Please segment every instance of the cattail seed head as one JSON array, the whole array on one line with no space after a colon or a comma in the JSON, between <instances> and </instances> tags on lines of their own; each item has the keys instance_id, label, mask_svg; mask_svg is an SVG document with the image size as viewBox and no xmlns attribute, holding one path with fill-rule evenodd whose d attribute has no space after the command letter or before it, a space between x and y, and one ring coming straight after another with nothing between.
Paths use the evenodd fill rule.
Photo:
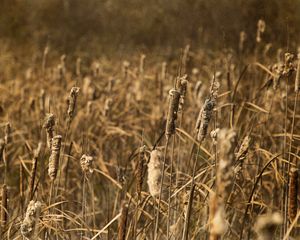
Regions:
<instances>
[{"instance_id":1,"label":"cattail seed head","mask_svg":"<svg viewBox=\"0 0 300 240\"><path fill-rule=\"evenodd\" d=\"M81 62L82 62L81 58L77 58L76 63L76 75L77 77L81 75Z\"/></svg>"},{"instance_id":2,"label":"cattail seed head","mask_svg":"<svg viewBox=\"0 0 300 240\"><path fill-rule=\"evenodd\" d=\"M3 155L5 147L6 143L5 145L5 140L1 138L0 139L0 162L3 161Z\"/></svg>"},{"instance_id":3,"label":"cattail seed head","mask_svg":"<svg viewBox=\"0 0 300 240\"><path fill-rule=\"evenodd\" d=\"M295 218L297 214L297 210L298 206L297 202L298 190L298 172L296 168L291 168L290 173L289 193L289 202L288 213L290 221L292 222Z\"/></svg>"},{"instance_id":4,"label":"cattail seed head","mask_svg":"<svg viewBox=\"0 0 300 240\"><path fill-rule=\"evenodd\" d=\"M265 32L266 24L264 20L260 19L257 24L257 32L256 39L257 43L260 43L262 39L261 40L261 35Z\"/></svg>"},{"instance_id":5,"label":"cattail seed head","mask_svg":"<svg viewBox=\"0 0 300 240\"><path fill-rule=\"evenodd\" d=\"M76 87L72 87L68 100L68 110L67 112L70 120L72 120L74 115L76 104L77 98L80 88Z\"/></svg>"},{"instance_id":6,"label":"cattail seed head","mask_svg":"<svg viewBox=\"0 0 300 240\"><path fill-rule=\"evenodd\" d=\"M297 58L297 68L296 72L295 85L295 92L299 92L300 88L300 53L298 53Z\"/></svg>"},{"instance_id":7,"label":"cattail seed head","mask_svg":"<svg viewBox=\"0 0 300 240\"><path fill-rule=\"evenodd\" d=\"M228 227L228 225L226 219L224 205L223 203L218 201L217 195L215 193L211 193L209 207L209 214L210 234L210 240L216 240L223 235L226 231Z\"/></svg>"},{"instance_id":8,"label":"cattail seed head","mask_svg":"<svg viewBox=\"0 0 300 240\"><path fill-rule=\"evenodd\" d=\"M2 186L1 193L1 205L0 214L1 212L0 218L1 216L0 220L1 228L4 229L6 225L8 219L7 218L8 203L7 198L8 198L7 195L8 197L7 191L7 187L5 184Z\"/></svg>"},{"instance_id":9,"label":"cattail seed head","mask_svg":"<svg viewBox=\"0 0 300 240\"><path fill-rule=\"evenodd\" d=\"M41 204L39 201L35 202L36 201L30 201L26 211L25 217L21 225L21 233L25 238L26 239L36 239L36 229L38 224L39 218L41 211Z\"/></svg>"},{"instance_id":10,"label":"cattail seed head","mask_svg":"<svg viewBox=\"0 0 300 240\"><path fill-rule=\"evenodd\" d=\"M9 122L5 124L5 138L4 136L5 143L6 145L11 142L11 126Z\"/></svg>"},{"instance_id":11,"label":"cattail seed head","mask_svg":"<svg viewBox=\"0 0 300 240\"><path fill-rule=\"evenodd\" d=\"M245 31L241 31L240 33L239 46L239 50L242 52L244 49L244 45L247 38L247 35Z\"/></svg>"},{"instance_id":12,"label":"cattail seed head","mask_svg":"<svg viewBox=\"0 0 300 240\"><path fill-rule=\"evenodd\" d=\"M177 116L179 105L180 96L180 92L179 91L175 89L171 89L169 93L170 97L170 101L169 106L167 119L166 126L166 130L165 134L168 139L172 134L174 134L175 133Z\"/></svg>"},{"instance_id":13,"label":"cattail seed head","mask_svg":"<svg viewBox=\"0 0 300 240\"><path fill-rule=\"evenodd\" d=\"M284 58L285 56L284 69L283 74L286 76L290 76L291 73L295 70L294 67L293 60L294 62L294 55L290 53L285 53Z\"/></svg>"},{"instance_id":14,"label":"cattail seed head","mask_svg":"<svg viewBox=\"0 0 300 240\"><path fill-rule=\"evenodd\" d=\"M52 145L51 154L49 159L49 163L48 174L49 175L51 180L54 181L56 177L58 169L58 166L60 154L61 144L62 136L58 135L56 136L54 136L52 140Z\"/></svg>"},{"instance_id":15,"label":"cattail seed head","mask_svg":"<svg viewBox=\"0 0 300 240\"><path fill-rule=\"evenodd\" d=\"M214 107L215 107L215 103L214 99L206 99L202 108L199 113L196 123L197 136L197 140L201 142L204 140L207 134L208 130L208 126L212 116Z\"/></svg>"},{"instance_id":16,"label":"cattail seed head","mask_svg":"<svg viewBox=\"0 0 300 240\"><path fill-rule=\"evenodd\" d=\"M153 150L150 155L150 160L148 164L148 177L147 182L149 189L150 194L154 197L156 197L159 195L160 191L160 187L161 175L161 171L162 159L163 155L162 151L158 150Z\"/></svg>"},{"instance_id":17,"label":"cattail seed head","mask_svg":"<svg viewBox=\"0 0 300 240\"><path fill-rule=\"evenodd\" d=\"M180 98L179 107L179 111L182 111L183 110L183 106L185 101L185 96L186 96L188 80L187 79L187 75L185 75L179 79L179 86Z\"/></svg>"},{"instance_id":18,"label":"cattail seed head","mask_svg":"<svg viewBox=\"0 0 300 240\"><path fill-rule=\"evenodd\" d=\"M93 173L93 164L94 160L93 157L85 154L80 158L80 164L83 172L87 177L88 175Z\"/></svg>"},{"instance_id":19,"label":"cattail seed head","mask_svg":"<svg viewBox=\"0 0 300 240\"><path fill-rule=\"evenodd\" d=\"M52 139L54 134L55 118L53 114L52 113L48 113L50 114L47 114L46 119L45 119L43 127L46 129L47 139L47 145L51 151Z\"/></svg>"},{"instance_id":20,"label":"cattail seed head","mask_svg":"<svg viewBox=\"0 0 300 240\"><path fill-rule=\"evenodd\" d=\"M277 213L268 214L259 216L255 226L255 229L258 235L258 240L270 240L275 239L275 231L277 227L278 226L282 224L282 218L280 214L280 213L275 212Z\"/></svg>"}]
</instances>

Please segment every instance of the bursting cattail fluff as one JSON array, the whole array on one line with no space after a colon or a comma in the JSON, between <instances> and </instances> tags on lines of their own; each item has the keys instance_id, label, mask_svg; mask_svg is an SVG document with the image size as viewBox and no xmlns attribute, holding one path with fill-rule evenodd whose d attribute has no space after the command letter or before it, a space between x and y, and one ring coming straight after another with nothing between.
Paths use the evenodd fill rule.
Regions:
<instances>
[{"instance_id":1,"label":"bursting cattail fluff","mask_svg":"<svg viewBox=\"0 0 300 240\"><path fill-rule=\"evenodd\" d=\"M37 231L37 227L41 210L41 203L38 201L30 201L26 211L25 217L21 225L21 233L25 238L26 239L37 239L37 235L36 237Z\"/></svg>"},{"instance_id":2,"label":"bursting cattail fluff","mask_svg":"<svg viewBox=\"0 0 300 240\"><path fill-rule=\"evenodd\" d=\"M58 135L56 136L54 136L52 140L52 145L51 154L49 159L49 163L48 174L49 175L51 180L54 181L56 177L58 169L58 166L60 154L61 144L62 136Z\"/></svg>"},{"instance_id":3,"label":"bursting cattail fluff","mask_svg":"<svg viewBox=\"0 0 300 240\"><path fill-rule=\"evenodd\" d=\"M154 150L151 152L150 159L150 160L148 164L148 178L147 182L150 194L154 197L156 197L159 195L160 191L160 183L162 175L161 176L161 171L162 159L163 155L161 151L159 150Z\"/></svg>"},{"instance_id":4,"label":"bursting cattail fluff","mask_svg":"<svg viewBox=\"0 0 300 240\"><path fill-rule=\"evenodd\" d=\"M207 134L209 122L210 122L213 112L214 106L215 108L215 103L214 99L206 99L202 108L198 116L196 124L197 136L197 140L200 142L202 142L205 138Z\"/></svg>"},{"instance_id":5,"label":"bursting cattail fluff","mask_svg":"<svg viewBox=\"0 0 300 240\"><path fill-rule=\"evenodd\" d=\"M80 158L80 164L83 172L87 177L90 174L92 174L94 169L93 168L93 164L94 160L93 157L85 154Z\"/></svg>"},{"instance_id":6,"label":"bursting cattail fluff","mask_svg":"<svg viewBox=\"0 0 300 240\"><path fill-rule=\"evenodd\" d=\"M271 213L264 215L259 216L257 221L255 225L255 229L258 235L258 240L271 240L275 239L275 232L277 227L282 224L282 218L280 213L279 213L276 212L271 214Z\"/></svg>"},{"instance_id":7,"label":"bursting cattail fluff","mask_svg":"<svg viewBox=\"0 0 300 240\"><path fill-rule=\"evenodd\" d=\"M221 129L218 134L218 140L219 158L219 162L216 175L216 181L217 191L218 195L222 197L225 202L227 201L230 194L234 178L234 168L235 156L234 152L236 145L236 134L234 130L230 129Z\"/></svg>"},{"instance_id":8,"label":"bursting cattail fluff","mask_svg":"<svg viewBox=\"0 0 300 240\"><path fill-rule=\"evenodd\" d=\"M72 87L68 100L68 111L67 111L70 121L73 118L75 110L77 98L80 88L76 87Z\"/></svg>"},{"instance_id":9,"label":"bursting cattail fluff","mask_svg":"<svg viewBox=\"0 0 300 240\"><path fill-rule=\"evenodd\" d=\"M175 89L171 89L169 93L170 97L170 99L168 111L166 126L166 130L165 134L167 138L168 138L175 133L176 126L176 122L179 105L180 96L180 92L179 91Z\"/></svg>"},{"instance_id":10,"label":"bursting cattail fluff","mask_svg":"<svg viewBox=\"0 0 300 240\"><path fill-rule=\"evenodd\" d=\"M47 139L47 145L51 151L52 139L54 135L55 118L53 114L52 113L48 113L50 114L47 114L43 127L46 129Z\"/></svg>"}]
</instances>

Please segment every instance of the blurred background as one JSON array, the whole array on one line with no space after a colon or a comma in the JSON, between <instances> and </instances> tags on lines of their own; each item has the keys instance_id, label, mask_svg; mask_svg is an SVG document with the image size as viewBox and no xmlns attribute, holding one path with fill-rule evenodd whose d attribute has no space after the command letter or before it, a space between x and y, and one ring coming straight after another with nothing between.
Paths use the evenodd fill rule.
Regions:
<instances>
[{"instance_id":1,"label":"blurred background","mask_svg":"<svg viewBox=\"0 0 300 240\"><path fill-rule=\"evenodd\" d=\"M283 46L294 46L298 44L294 39L299 39L300 27L300 0L187 0L149 0L145 1L139 0L34 0L27 1L19 0L0 0L0 44L7 50L16 51L20 50L26 52L44 48L47 43L54 49L66 53L81 51L97 50L103 53L125 49L175 48L188 44L199 47L218 48L238 48L239 33L244 30L250 42L255 43L257 22L261 17L267 24L265 41L279 44Z\"/></svg>"}]
</instances>

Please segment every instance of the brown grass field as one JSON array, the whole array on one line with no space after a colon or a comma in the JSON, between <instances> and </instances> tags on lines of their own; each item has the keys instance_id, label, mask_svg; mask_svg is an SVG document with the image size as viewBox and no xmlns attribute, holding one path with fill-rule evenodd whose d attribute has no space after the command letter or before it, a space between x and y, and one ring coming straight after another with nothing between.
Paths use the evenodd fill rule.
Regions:
<instances>
[{"instance_id":1,"label":"brown grass field","mask_svg":"<svg viewBox=\"0 0 300 240\"><path fill-rule=\"evenodd\" d=\"M129 52L120 57L86 53L63 53L47 44L35 52L34 57L20 55L16 57L1 48L0 97L0 239L16 240L101 239L135 240L244 239L298 239L300 219L298 185L300 150L300 48L297 49L297 39L290 39L290 46L268 43L268 22L261 19L252 23L256 28L252 38L246 37L251 33L241 32L235 49L223 48L216 50L198 47L193 44L159 53L159 49Z\"/></svg>"}]
</instances>

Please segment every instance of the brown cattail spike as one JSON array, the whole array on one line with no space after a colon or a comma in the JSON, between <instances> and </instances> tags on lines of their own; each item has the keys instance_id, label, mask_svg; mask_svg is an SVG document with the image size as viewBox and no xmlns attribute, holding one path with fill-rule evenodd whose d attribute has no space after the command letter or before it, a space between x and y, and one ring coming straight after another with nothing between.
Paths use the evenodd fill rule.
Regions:
<instances>
[{"instance_id":1,"label":"brown cattail spike","mask_svg":"<svg viewBox=\"0 0 300 240\"><path fill-rule=\"evenodd\" d=\"M56 177L58 169L58 166L60 154L61 144L62 136L58 135L54 137L53 136L52 145L51 154L49 159L49 163L48 174L49 175L51 180L54 181Z\"/></svg>"},{"instance_id":2,"label":"brown cattail spike","mask_svg":"<svg viewBox=\"0 0 300 240\"><path fill-rule=\"evenodd\" d=\"M207 134L208 130L208 126L212 116L213 110L215 106L215 102L214 99L206 99L202 108L200 111L196 124L197 136L197 140L200 142L202 142L205 138Z\"/></svg>"},{"instance_id":3,"label":"brown cattail spike","mask_svg":"<svg viewBox=\"0 0 300 240\"><path fill-rule=\"evenodd\" d=\"M3 157L5 147L6 143L5 145L5 140L1 138L0 139L0 162L2 162L4 158L3 159L4 155Z\"/></svg>"},{"instance_id":4,"label":"brown cattail spike","mask_svg":"<svg viewBox=\"0 0 300 240\"><path fill-rule=\"evenodd\" d=\"M50 114L47 114L43 127L46 129L47 139L47 145L51 151L52 139L54 135L55 118L53 114L52 113L48 113Z\"/></svg>"},{"instance_id":5,"label":"brown cattail spike","mask_svg":"<svg viewBox=\"0 0 300 240\"><path fill-rule=\"evenodd\" d=\"M2 186L1 193L1 210L0 208L1 217L0 222L2 230L3 228L4 230L8 219L7 218L8 205L7 196L7 188L5 184Z\"/></svg>"},{"instance_id":6,"label":"brown cattail spike","mask_svg":"<svg viewBox=\"0 0 300 240\"><path fill-rule=\"evenodd\" d=\"M126 236L127 221L128 211L128 206L126 202L124 201L121 206L121 214L118 227L118 240L125 240Z\"/></svg>"},{"instance_id":7,"label":"brown cattail spike","mask_svg":"<svg viewBox=\"0 0 300 240\"><path fill-rule=\"evenodd\" d=\"M76 87L72 87L68 100L68 110L67 112L69 117L69 121L71 121L73 118L75 110L77 98L80 88Z\"/></svg>"},{"instance_id":8,"label":"brown cattail spike","mask_svg":"<svg viewBox=\"0 0 300 240\"><path fill-rule=\"evenodd\" d=\"M298 187L298 172L296 168L291 168L290 173L289 193L289 203L288 208L289 220L292 222L295 218L297 214L297 205Z\"/></svg>"},{"instance_id":9,"label":"brown cattail spike","mask_svg":"<svg viewBox=\"0 0 300 240\"><path fill-rule=\"evenodd\" d=\"M41 210L41 204L39 201L35 202L34 201L30 201L29 205L28 205L24 220L23 221L21 225L21 233L25 238L26 239L38 239L37 236L37 227Z\"/></svg>"},{"instance_id":10,"label":"brown cattail spike","mask_svg":"<svg viewBox=\"0 0 300 240\"><path fill-rule=\"evenodd\" d=\"M169 106L167 120L166 126L166 130L165 134L167 138L168 138L175 133L177 116L179 105L180 96L180 92L179 91L175 89L171 89L169 93L170 97L170 101Z\"/></svg>"},{"instance_id":11,"label":"brown cattail spike","mask_svg":"<svg viewBox=\"0 0 300 240\"><path fill-rule=\"evenodd\" d=\"M296 72L295 85L295 92L299 92L300 88L300 53L298 53L297 58L297 68Z\"/></svg>"},{"instance_id":12,"label":"brown cattail spike","mask_svg":"<svg viewBox=\"0 0 300 240\"><path fill-rule=\"evenodd\" d=\"M6 145L10 143L11 141L11 126L9 122L5 124L5 138L4 136L5 143Z\"/></svg>"}]
</instances>

